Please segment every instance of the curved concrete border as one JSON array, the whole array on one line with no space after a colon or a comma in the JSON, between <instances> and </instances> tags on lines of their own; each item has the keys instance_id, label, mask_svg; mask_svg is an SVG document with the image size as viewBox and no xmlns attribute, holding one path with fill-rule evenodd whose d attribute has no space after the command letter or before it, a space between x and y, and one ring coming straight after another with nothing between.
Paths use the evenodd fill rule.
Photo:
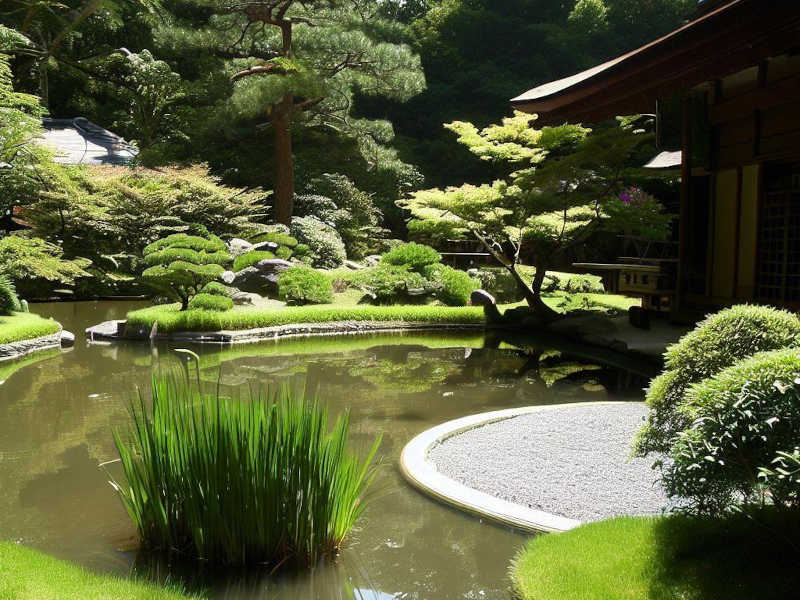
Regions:
<instances>
[{"instance_id":1,"label":"curved concrete border","mask_svg":"<svg viewBox=\"0 0 800 600\"><path fill-rule=\"evenodd\" d=\"M477 414L453 420L424 431L411 440L403 449L400 459L400 468L405 478L421 491L439 500L478 516L530 532L557 532L572 529L580 525L581 521L549 513L513 503L469 487L438 472L435 465L427 460L430 449L448 438L472 429L520 415L543 411L591 405L611 405L620 403L611 401L600 401L524 407Z\"/></svg>"},{"instance_id":2,"label":"curved concrete border","mask_svg":"<svg viewBox=\"0 0 800 600\"><path fill-rule=\"evenodd\" d=\"M63 329L55 333L26 340L21 340L0 345L0 362L8 360L15 360L36 352L61 347Z\"/></svg>"},{"instance_id":3,"label":"curved concrete border","mask_svg":"<svg viewBox=\"0 0 800 600\"><path fill-rule=\"evenodd\" d=\"M158 340L204 343L215 343L224 344L257 342L282 338L339 335L356 335L377 332L481 330L487 328L484 323L449 324L445 323L428 323L393 321L336 321L320 323L301 323L242 330L226 330L211 332L194 332L190 331L162 334L156 333L153 339ZM105 322L86 329L86 336L93 340L118 340L129 339L148 340L151 332L143 330L120 333L124 328L124 320Z\"/></svg>"}]
</instances>

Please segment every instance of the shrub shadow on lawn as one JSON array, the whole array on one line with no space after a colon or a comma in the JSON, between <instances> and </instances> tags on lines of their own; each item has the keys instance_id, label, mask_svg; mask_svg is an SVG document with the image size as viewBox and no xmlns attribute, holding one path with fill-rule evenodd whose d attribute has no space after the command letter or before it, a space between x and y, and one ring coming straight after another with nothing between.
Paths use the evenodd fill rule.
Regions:
<instances>
[{"instance_id":1,"label":"shrub shadow on lawn","mask_svg":"<svg viewBox=\"0 0 800 600\"><path fill-rule=\"evenodd\" d=\"M654 572L651 577L649 598L724 599L782 599L797 598L800 587L800 511L763 510L722 519L699 518L676 516L658 520L653 528L654 542Z\"/></svg>"}]
</instances>

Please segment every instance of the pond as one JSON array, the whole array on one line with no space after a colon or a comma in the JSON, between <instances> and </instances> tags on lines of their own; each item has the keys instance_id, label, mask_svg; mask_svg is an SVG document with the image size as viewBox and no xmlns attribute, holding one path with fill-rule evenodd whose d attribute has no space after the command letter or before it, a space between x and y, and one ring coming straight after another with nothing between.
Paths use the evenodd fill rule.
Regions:
<instances>
[{"instance_id":1,"label":"pond","mask_svg":"<svg viewBox=\"0 0 800 600\"><path fill-rule=\"evenodd\" d=\"M74 349L34 356L21 363L0 366L0 539L14 539L98 571L186 581L188 586L208 590L213 597L229 599L284 598L389 599L510 598L507 575L509 562L528 536L481 520L447 507L413 490L401 477L397 463L402 448L414 435L438 423L469 414L525 405L641 397L642 378L581 359L531 341L526 352L479 333L403 334L309 338L230 347L192 347L201 357L202 377L232 390L243 385L301 381L336 413L349 407L353 443L365 447L382 432L380 488L335 565L323 564L310 573L273 576L257 570L246 573L204 573L193 566L169 564L136 553L134 529L98 464L116 458L111 432L128 420L126 404L138 386L146 390L153 368L176 366L180 357L167 345L152 347L145 343L89 344L82 337L86 326L122 316L137 304L121 302L35 304L32 310L57 319L78 338Z\"/></svg>"}]
</instances>

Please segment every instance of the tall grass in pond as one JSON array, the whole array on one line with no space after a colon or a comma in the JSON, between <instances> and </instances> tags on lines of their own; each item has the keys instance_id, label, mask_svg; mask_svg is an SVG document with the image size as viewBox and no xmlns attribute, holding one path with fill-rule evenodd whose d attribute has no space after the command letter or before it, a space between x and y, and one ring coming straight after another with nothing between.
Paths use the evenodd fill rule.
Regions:
<instances>
[{"instance_id":1,"label":"tall grass in pond","mask_svg":"<svg viewBox=\"0 0 800 600\"><path fill-rule=\"evenodd\" d=\"M127 482L112 482L148 549L177 551L215 563L231 565L259 563L306 566L335 553L364 509L364 496L374 479L373 461L380 439L376 440L366 456L360 457L347 448L348 417L345 413L329 430L327 409L286 387L271 391L251 392L249 399L231 399L204 392L186 376L162 375L152 379L152 404L140 394L131 404L132 425L128 436L115 432L115 440Z\"/></svg>"}]
</instances>

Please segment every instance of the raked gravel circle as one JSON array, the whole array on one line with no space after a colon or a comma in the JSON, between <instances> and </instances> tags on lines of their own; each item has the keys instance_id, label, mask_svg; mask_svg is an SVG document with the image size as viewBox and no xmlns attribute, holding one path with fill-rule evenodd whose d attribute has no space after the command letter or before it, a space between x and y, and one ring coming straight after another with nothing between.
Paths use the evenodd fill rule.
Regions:
<instances>
[{"instance_id":1,"label":"raked gravel circle","mask_svg":"<svg viewBox=\"0 0 800 600\"><path fill-rule=\"evenodd\" d=\"M650 468L654 459L630 459L630 443L648 412L646 405L630 403L566 406L524 414L474 428L447 438L430 449L428 457L440 473L469 487L523 506L583 521L592 521L619 515L658 514L670 504L657 483L657 472Z\"/></svg>"}]
</instances>

